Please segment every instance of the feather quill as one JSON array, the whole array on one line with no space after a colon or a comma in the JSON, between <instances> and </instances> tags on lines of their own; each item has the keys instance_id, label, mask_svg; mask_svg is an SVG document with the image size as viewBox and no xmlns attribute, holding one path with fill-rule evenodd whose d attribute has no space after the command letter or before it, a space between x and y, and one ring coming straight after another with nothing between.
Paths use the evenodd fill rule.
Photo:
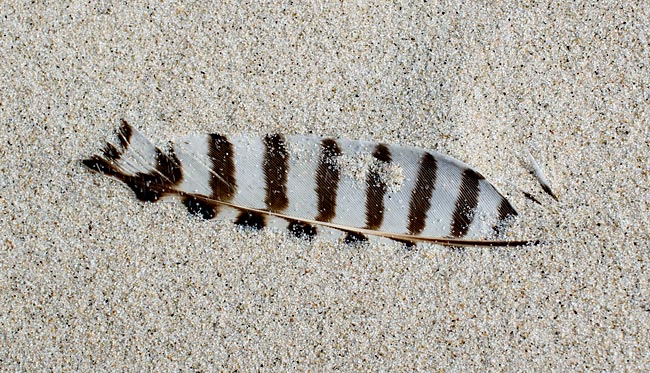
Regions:
<instances>
[{"instance_id":1,"label":"feather quill","mask_svg":"<svg viewBox=\"0 0 650 373\"><path fill-rule=\"evenodd\" d=\"M410 245L422 242L451 246L519 246L539 243L531 240L503 240L496 238L517 215L516 209L482 175L460 161L442 154L424 149L361 141L274 134L260 138L248 136L200 135L187 136L174 142L164 151L156 147L124 120L117 132L117 145L108 143L100 153L83 160L83 164L92 170L117 178L131 188L139 200L154 202L165 196L178 196L191 213L206 219L217 217L233 220L236 224L256 229L271 226L284 227L297 236L312 238L321 228L344 232L346 242L364 241L370 236L387 238Z\"/></svg>"}]
</instances>

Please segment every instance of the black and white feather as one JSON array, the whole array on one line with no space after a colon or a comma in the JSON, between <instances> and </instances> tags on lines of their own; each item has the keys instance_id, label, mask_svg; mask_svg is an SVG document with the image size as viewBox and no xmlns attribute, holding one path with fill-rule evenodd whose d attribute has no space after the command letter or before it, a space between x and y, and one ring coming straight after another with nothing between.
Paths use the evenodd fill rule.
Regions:
<instances>
[{"instance_id":1,"label":"black and white feather","mask_svg":"<svg viewBox=\"0 0 650 373\"><path fill-rule=\"evenodd\" d=\"M82 162L89 168L121 180L131 188L139 200L154 202L165 196L178 196L192 213L207 219L218 217L232 220L237 224L257 229L269 226L283 226L297 236L312 237L322 228L343 231L347 242L366 240L368 236L384 237L406 243L427 242L457 246L509 246L531 244L525 240L511 241L498 239L500 233L517 214L507 199L479 173L460 161L437 152L416 148L353 140L272 134L263 137L211 135L192 135L175 141L164 151L156 147L138 131L124 121L117 132L118 145L107 144L101 154L92 156Z\"/></svg>"}]
</instances>

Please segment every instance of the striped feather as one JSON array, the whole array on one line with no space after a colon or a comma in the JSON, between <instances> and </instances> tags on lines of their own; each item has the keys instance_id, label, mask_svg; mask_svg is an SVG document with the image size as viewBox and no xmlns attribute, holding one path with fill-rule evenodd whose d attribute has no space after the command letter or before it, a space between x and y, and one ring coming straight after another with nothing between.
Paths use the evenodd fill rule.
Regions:
<instances>
[{"instance_id":1,"label":"striped feather","mask_svg":"<svg viewBox=\"0 0 650 373\"><path fill-rule=\"evenodd\" d=\"M155 147L138 131L124 121L118 131L118 145L107 144L101 154L92 156L82 162L89 168L121 180L133 190L138 200L154 202L165 196L178 196L191 213L206 219L220 217L233 220L235 224L257 229L269 226L284 227L297 236L310 238L318 234L319 227L344 232L346 242L364 241L369 236L385 237L411 245L420 241L455 246L513 246L535 243L531 241L512 241L495 239L517 214L516 210L482 175L456 159L436 152L417 148L352 140L271 134L263 137L210 135L191 135L171 143L167 152Z\"/></svg>"}]
</instances>

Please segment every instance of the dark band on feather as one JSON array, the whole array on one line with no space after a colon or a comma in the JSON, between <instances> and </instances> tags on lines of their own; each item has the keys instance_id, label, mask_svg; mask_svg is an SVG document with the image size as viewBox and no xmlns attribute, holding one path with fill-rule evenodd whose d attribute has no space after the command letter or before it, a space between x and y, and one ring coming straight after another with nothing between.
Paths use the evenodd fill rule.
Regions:
<instances>
[{"instance_id":1,"label":"dark band on feather","mask_svg":"<svg viewBox=\"0 0 650 373\"><path fill-rule=\"evenodd\" d=\"M518 215L516 211L512 206L506 199L502 197L501 201L498 208L498 220L496 224L493 228L494 232L498 235L500 235L505 227L509 221Z\"/></svg>"},{"instance_id":2,"label":"dark band on feather","mask_svg":"<svg viewBox=\"0 0 650 373\"><path fill-rule=\"evenodd\" d=\"M387 190L387 186L380 172L380 166L376 167L372 167L369 171L366 181L366 229L377 229L382 225L384 214L384 196ZM383 144L378 144L373 153L373 157L383 164L391 163L391 154L387 145Z\"/></svg>"},{"instance_id":3,"label":"dark band on feather","mask_svg":"<svg viewBox=\"0 0 650 373\"><path fill-rule=\"evenodd\" d=\"M336 141L332 139L324 139L321 143L321 154L316 176L316 189L318 204L318 214L314 220L329 222L336 216L336 204L338 185L340 178L340 169L338 163L338 158L342 153Z\"/></svg>"},{"instance_id":4,"label":"dark band on feather","mask_svg":"<svg viewBox=\"0 0 650 373\"><path fill-rule=\"evenodd\" d=\"M211 134L208 146L208 155L212 161L212 172L210 176L210 185L212 192L212 198L222 201L230 201L234 196L237 189L237 185L235 175L234 150L233 145L228 141L226 137L218 134Z\"/></svg>"},{"instance_id":5,"label":"dark band on feather","mask_svg":"<svg viewBox=\"0 0 650 373\"><path fill-rule=\"evenodd\" d=\"M217 210L218 205L209 203L202 199L197 198L191 195L187 195L181 198L183 203L187 208L189 213L204 219L211 219L216 216Z\"/></svg>"},{"instance_id":6,"label":"dark band on feather","mask_svg":"<svg viewBox=\"0 0 650 373\"><path fill-rule=\"evenodd\" d=\"M316 236L317 232L316 227L309 224L297 221L290 221L290 222L287 228L291 233L297 237L306 239L310 240Z\"/></svg>"},{"instance_id":7,"label":"dark band on feather","mask_svg":"<svg viewBox=\"0 0 650 373\"><path fill-rule=\"evenodd\" d=\"M283 136L278 134L265 135L263 142L264 142L265 150L263 165L266 187L266 195L265 202L269 210L277 212L285 209L288 205L288 198L286 192L286 186L289 163L289 156Z\"/></svg>"},{"instance_id":8,"label":"dark band on feather","mask_svg":"<svg viewBox=\"0 0 650 373\"><path fill-rule=\"evenodd\" d=\"M368 241L368 238L364 234L356 232L347 232L346 237L345 235L344 242L347 244L355 244L364 242Z\"/></svg>"},{"instance_id":9,"label":"dark band on feather","mask_svg":"<svg viewBox=\"0 0 650 373\"><path fill-rule=\"evenodd\" d=\"M512 206L506 199L502 197L502 199L498 209L499 217L498 216L499 221L502 221L507 220L518 215L516 211Z\"/></svg>"},{"instance_id":10,"label":"dark band on feather","mask_svg":"<svg viewBox=\"0 0 650 373\"><path fill-rule=\"evenodd\" d=\"M450 233L452 237L464 237L467 233L473 221L478 203L479 193L479 181L485 178L478 173L470 169L466 169L463 173L459 193L456 202L454 212L452 216L452 221Z\"/></svg>"},{"instance_id":11,"label":"dark band on feather","mask_svg":"<svg viewBox=\"0 0 650 373\"><path fill-rule=\"evenodd\" d=\"M398 242L404 244L407 249L413 249L417 244L415 241L399 239L392 239L393 241Z\"/></svg>"},{"instance_id":12,"label":"dark band on feather","mask_svg":"<svg viewBox=\"0 0 650 373\"><path fill-rule=\"evenodd\" d=\"M132 135L133 135L133 129L131 126L126 120L122 119L121 121L121 125L118 131L118 136L120 143L121 146L124 151L129 147Z\"/></svg>"},{"instance_id":13,"label":"dark band on feather","mask_svg":"<svg viewBox=\"0 0 650 373\"><path fill-rule=\"evenodd\" d=\"M431 199L435 186L437 175L437 163L435 157L426 151L421 159L415 186L412 192L409 204L408 229L410 233L416 235L420 233L425 229L427 214L431 206Z\"/></svg>"},{"instance_id":14,"label":"dark band on feather","mask_svg":"<svg viewBox=\"0 0 650 373\"><path fill-rule=\"evenodd\" d=\"M256 212L252 212L244 210L242 210L235 221L235 224L243 227L255 230L262 230L265 226L265 216Z\"/></svg>"}]
</instances>

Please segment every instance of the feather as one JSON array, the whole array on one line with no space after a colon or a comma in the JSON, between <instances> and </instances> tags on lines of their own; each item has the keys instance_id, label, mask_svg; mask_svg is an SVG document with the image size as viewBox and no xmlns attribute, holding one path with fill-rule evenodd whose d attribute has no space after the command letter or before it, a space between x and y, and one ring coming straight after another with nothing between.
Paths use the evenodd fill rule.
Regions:
<instances>
[{"instance_id":1,"label":"feather","mask_svg":"<svg viewBox=\"0 0 650 373\"><path fill-rule=\"evenodd\" d=\"M154 202L166 196L178 196L191 213L206 219L218 217L231 220L236 224L255 229L271 226L285 228L296 236L312 238L322 229L344 232L346 242L366 241L368 237L382 237L412 245L420 241L450 246L521 246L539 242L524 240L501 240L497 238L518 214L511 204L479 173L460 161L437 152L416 148L353 140L271 134L261 138L248 136L192 135L175 141L164 151L156 147L124 120L117 132L118 145L107 144L101 153L83 160L83 164L93 170L119 179L132 189L139 200Z\"/></svg>"},{"instance_id":2,"label":"feather","mask_svg":"<svg viewBox=\"0 0 650 373\"><path fill-rule=\"evenodd\" d=\"M558 198L552 190L548 181L540 166L533 156L529 152L528 156L532 170L533 175L534 175L540 184L542 188L542 190L552 197L554 199L558 202Z\"/></svg>"}]
</instances>

